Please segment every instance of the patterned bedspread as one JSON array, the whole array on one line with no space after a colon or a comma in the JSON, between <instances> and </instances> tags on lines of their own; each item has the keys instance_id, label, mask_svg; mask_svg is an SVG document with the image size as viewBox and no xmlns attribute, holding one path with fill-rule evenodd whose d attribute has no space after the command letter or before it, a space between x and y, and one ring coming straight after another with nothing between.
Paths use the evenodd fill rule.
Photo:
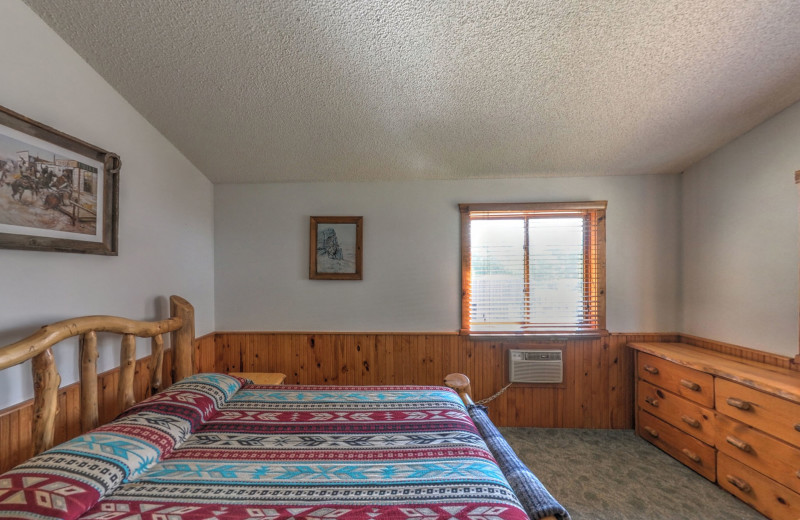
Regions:
<instances>
[{"instance_id":1,"label":"patterned bedspread","mask_svg":"<svg viewBox=\"0 0 800 520\"><path fill-rule=\"evenodd\" d=\"M113 423L63 444L0 476L0 517L171 520L218 519L320 518L404 519L408 518L519 519L527 517L456 393L441 387L342 387L256 386L220 374L198 374L136 406Z\"/></svg>"}]
</instances>

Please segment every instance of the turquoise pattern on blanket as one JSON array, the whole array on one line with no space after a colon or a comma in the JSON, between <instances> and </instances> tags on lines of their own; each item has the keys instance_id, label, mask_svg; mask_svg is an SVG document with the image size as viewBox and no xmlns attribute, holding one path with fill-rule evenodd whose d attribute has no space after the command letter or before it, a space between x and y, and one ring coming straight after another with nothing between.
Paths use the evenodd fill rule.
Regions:
<instances>
[{"instance_id":1,"label":"turquoise pattern on blanket","mask_svg":"<svg viewBox=\"0 0 800 520\"><path fill-rule=\"evenodd\" d=\"M276 464L228 461L224 463L203 461L165 461L153 467L142 478L143 482L173 483L202 481L207 484L222 484L234 481L237 485L290 482L294 483L337 482L345 483L359 481L375 484L387 483L396 484L433 481L443 485L479 480L503 484L507 481L500 470L494 462L478 459L448 461L405 461L396 463L353 461L316 462L305 464Z\"/></svg>"},{"instance_id":2,"label":"turquoise pattern on blanket","mask_svg":"<svg viewBox=\"0 0 800 520\"><path fill-rule=\"evenodd\" d=\"M159 460L162 453L152 444L144 440L131 437L117 433L105 433L99 432L82 435L64 444L53 450L54 453L77 455L98 460L103 460L121 468L123 472L122 482L127 482L136 478Z\"/></svg>"},{"instance_id":3,"label":"turquoise pattern on blanket","mask_svg":"<svg viewBox=\"0 0 800 520\"><path fill-rule=\"evenodd\" d=\"M257 401L261 403L268 402L292 402L313 403L317 402L332 403L359 402L369 403L402 402L435 402L439 403L443 401L461 404L461 400L455 393L444 391L425 391L415 392L398 390L394 391L390 390L357 392L349 391L327 391L323 392L293 391L241 390L233 397L232 401Z\"/></svg>"},{"instance_id":4,"label":"turquoise pattern on blanket","mask_svg":"<svg viewBox=\"0 0 800 520\"><path fill-rule=\"evenodd\" d=\"M224 393L225 401L231 398L239 389L242 385L241 381L236 377L217 373L199 373L187 377L176 384L183 386L185 385L198 383L210 385L217 388Z\"/></svg>"}]
</instances>

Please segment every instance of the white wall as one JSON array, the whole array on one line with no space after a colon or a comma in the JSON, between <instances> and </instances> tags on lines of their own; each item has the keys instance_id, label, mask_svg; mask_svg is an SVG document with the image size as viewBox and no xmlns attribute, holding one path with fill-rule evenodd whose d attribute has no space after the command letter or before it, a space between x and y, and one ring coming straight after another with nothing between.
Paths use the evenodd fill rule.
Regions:
<instances>
[{"instance_id":1,"label":"white wall","mask_svg":"<svg viewBox=\"0 0 800 520\"><path fill-rule=\"evenodd\" d=\"M456 331L460 326L460 263L458 203L502 201L506 202L608 200L607 231L608 328L613 331L674 331L678 324L680 175L586 178L346 183L299 183L215 186L215 282L217 330L339 331ZM309 217L313 215L364 216L364 281L324 281L308 279Z\"/></svg>"},{"instance_id":2,"label":"white wall","mask_svg":"<svg viewBox=\"0 0 800 520\"><path fill-rule=\"evenodd\" d=\"M793 173L800 168L800 104L795 104L695 165L683 174L683 301L682 330L687 333L748 347L791 356L798 352L798 199Z\"/></svg>"},{"instance_id":3,"label":"white wall","mask_svg":"<svg viewBox=\"0 0 800 520\"><path fill-rule=\"evenodd\" d=\"M0 1L0 104L121 156L119 257L73 254L0 250L0 345L22 338L46 323L84 314L109 314L141 319L160 319L168 316L167 296L179 293L195 305L198 336L213 331L213 187L209 181L21 1L11 0ZM0 408L24 400L32 395L28 363L0 373ZM65 385L77 380L77 349L63 346L55 351ZM102 346L100 366L102 371L118 365L118 347ZM148 342L138 342L138 358L149 353Z\"/></svg>"}]
</instances>

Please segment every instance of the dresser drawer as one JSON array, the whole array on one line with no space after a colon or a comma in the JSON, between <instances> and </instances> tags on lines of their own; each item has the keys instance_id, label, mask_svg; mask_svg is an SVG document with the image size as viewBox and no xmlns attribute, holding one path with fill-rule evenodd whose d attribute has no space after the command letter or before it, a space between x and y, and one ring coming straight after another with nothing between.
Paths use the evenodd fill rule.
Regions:
<instances>
[{"instance_id":1,"label":"dresser drawer","mask_svg":"<svg viewBox=\"0 0 800 520\"><path fill-rule=\"evenodd\" d=\"M717 433L716 446L718 450L762 473L800 494L800 448L793 447L746 425L718 413L716 420Z\"/></svg>"},{"instance_id":2,"label":"dresser drawer","mask_svg":"<svg viewBox=\"0 0 800 520\"><path fill-rule=\"evenodd\" d=\"M713 447L715 441L714 424L714 415L713 411L669 392L644 381L638 381L637 403L639 408L648 412Z\"/></svg>"},{"instance_id":3,"label":"dresser drawer","mask_svg":"<svg viewBox=\"0 0 800 520\"><path fill-rule=\"evenodd\" d=\"M753 469L719 451L717 465L718 482L720 486L773 520L797 520L800 516L800 495L777 483Z\"/></svg>"},{"instance_id":4,"label":"dresser drawer","mask_svg":"<svg viewBox=\"0 0 800 520\"><path fill-rule=\"evenodd\" d=\"M637 358L637 373L639 378L647 381L706 407L712 407L714 402L714 387L712 375L689 368L677 364L655 356L639 352Z\"/></svg>"},{"instance_id":5,"label":"dresser drawer","mask_svg":"<svg viewBox=\"0 0 800 520\"><path fill-rule=\"evenodd\" d=\"M643 411L639 411L638 418L638 435L656 446L709 480L714 481L716 474L715 450L703 443L672 426Z\"/></svg>"},{"instance_id":6,"label":"dresser drawer","mask_svg":"<svg viewBox=\"0 0 800 520\"><path fill-rule=\"evenodd\" d=\"M789 401L718 377L715 382L716 410L722 413L754 427L795 446L800 446L800 404Z\"/></svg>"}]
</instances>

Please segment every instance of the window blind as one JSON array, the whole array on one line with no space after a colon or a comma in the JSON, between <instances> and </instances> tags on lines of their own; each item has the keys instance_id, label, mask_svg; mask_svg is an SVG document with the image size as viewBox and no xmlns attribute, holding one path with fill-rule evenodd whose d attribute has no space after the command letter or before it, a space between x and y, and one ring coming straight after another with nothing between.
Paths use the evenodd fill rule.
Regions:
<instances>
[{"instance_id":1,"label":"window blind","mask_svg":"<svg viewBox=\"0 0 800 520\"><path fill-rule=\"evenodd\" d=\"M481 204L461 205L462 217L462 331L472 334L595 334L605 329L605 202L552 204Z\"/></svg>"}]
</instances>

